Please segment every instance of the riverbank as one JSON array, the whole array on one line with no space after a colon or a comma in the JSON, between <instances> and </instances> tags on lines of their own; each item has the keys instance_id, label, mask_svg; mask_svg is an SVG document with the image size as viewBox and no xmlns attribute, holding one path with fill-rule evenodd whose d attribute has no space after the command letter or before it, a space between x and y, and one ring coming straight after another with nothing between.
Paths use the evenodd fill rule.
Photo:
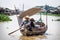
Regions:
<instances>
[{"instance_id":1,"label":"riverbank","mask_svg":"<svg viewBox=\"0 0 60 40\"><path fill-rule=\"evenodd\" d=\"M8 21L12 21L9 17L8 15L0 14L0 22Z\"/></svg>"},{"instance_id":2,"label":"riverbank","mask_svg":"<svg viewBox=\"0 0 60 40\"><path fill-rule=\"evenodd\" d=\"M47 13L41 13L41 15L46 15L51 16L60 17L60 14L55 14L49 13L45 14ZM60 18L55 20L53 18L52 21L60 21Z\"/></svg>"},{"instance_id":3,"label":"riverbank","mask_svg":"<svg viewBox=\"0 0 60 40\"><path fill-rule=\"evenodd\" d=\"M57 14L47 13L48 16L56 16L60 17L60 14ZM41 13L42 15L46 15L46 13Z\"/></svg>"}]
</instances>

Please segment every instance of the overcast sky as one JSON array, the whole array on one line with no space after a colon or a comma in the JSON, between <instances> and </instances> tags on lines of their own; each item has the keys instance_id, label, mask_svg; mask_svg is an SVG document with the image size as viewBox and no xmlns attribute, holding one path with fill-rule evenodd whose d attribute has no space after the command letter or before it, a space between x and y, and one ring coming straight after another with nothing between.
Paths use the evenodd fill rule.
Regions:
<instances>
[{"instance_id":1,"label":"overcast sky","mask_svg":"<svg viewBox=\"0 0 60 40\"><path fill-rule=\"evenodd\" d=\"M14 9L14 5L15 5L17 9L18 7L21 11L22 9L22 4L24 4L24 8L25 10L36 6L47 5L45 4L52 6L56 7L56 6L60 5L60 0L0 0L0 7L7 7L11 9Z\"/></svg>"}]
</instances>

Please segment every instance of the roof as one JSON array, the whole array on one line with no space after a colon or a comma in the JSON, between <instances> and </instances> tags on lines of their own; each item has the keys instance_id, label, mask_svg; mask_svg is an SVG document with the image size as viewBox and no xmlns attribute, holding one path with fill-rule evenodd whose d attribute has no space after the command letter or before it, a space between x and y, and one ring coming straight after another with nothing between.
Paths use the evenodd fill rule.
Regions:
<instances>
[{"instance_id":1,"label":"roof","mask_svg":"<svg viewBox=\"0 0 60 40\"><path fill-rule=\"evenodd\" d=\"M29 9L21 13L20 16L22 18L26 16L26 15L31 16L35 14L36 13L40 12L42 10L39 8L32 8L30 9Z\"/></svg>"}]
</instances>

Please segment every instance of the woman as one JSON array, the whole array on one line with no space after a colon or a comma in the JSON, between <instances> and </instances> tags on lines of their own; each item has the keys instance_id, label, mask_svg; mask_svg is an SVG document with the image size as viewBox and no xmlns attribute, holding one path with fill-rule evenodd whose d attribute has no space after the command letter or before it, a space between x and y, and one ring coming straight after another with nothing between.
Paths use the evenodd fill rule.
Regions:
<instances>
[{"instance_id":1,"label":"woman","mask_svg":"<svg viewBox=\"0 0 60 40\"><path fill-rule=\"evenodd\" d=\"M30 25L32 30L35 28L35 23L34 25L35 20L32 18L29 20L31 21Z\"/></svg>"}]
</instances>

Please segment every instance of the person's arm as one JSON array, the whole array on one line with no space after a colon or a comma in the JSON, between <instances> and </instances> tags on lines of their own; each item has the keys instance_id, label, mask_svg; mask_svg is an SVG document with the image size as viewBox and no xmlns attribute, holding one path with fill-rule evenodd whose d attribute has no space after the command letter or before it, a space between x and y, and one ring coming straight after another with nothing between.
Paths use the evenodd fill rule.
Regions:
<instances>
[{"instance_id":1,"label":"person's arm","mask_svg":"<svg viewBox=\"0 0 60 40\"><path fill-rule=\"evenodd\" d=\"M24 21L23 21L20 26L22 27L24 25Z\"/></svg>"}]
</instances>

